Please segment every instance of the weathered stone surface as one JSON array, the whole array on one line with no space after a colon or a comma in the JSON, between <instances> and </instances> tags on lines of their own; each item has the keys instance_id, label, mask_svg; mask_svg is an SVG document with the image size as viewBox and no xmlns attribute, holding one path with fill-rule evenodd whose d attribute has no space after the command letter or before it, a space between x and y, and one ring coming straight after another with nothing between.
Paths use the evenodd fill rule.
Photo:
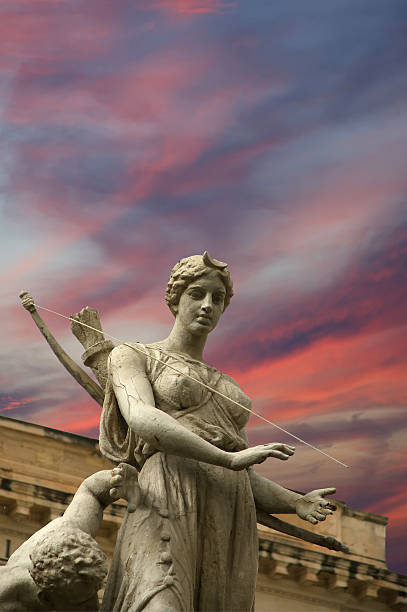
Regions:
<instances>
[{"instance_id":1,"label":"weathered stone surface","mask_svg":"<svg viewBox=\"0 0 407 612\"><path fill-rule=\"evenodd\" d=\"M142 500L131 517L127 517L120 531L105 593L102 609L122 611L152 605L154 609L223 610L252 611L257 569L256 507L265 512L295 513L313 524L333 513L325 496L334 493L335 489L321 489L302 496L257 475L251 466L268 458L287 459L294 454L294 448L287 444L271 443L249 449L244 428L250 414L250 401L233 380L205 363L203 353L208 335L216 326L233 293L227 265L212 258L206 253L181 260L173 269L166 293L166 300L175 318L174 326L166 339L150 345L124 343L110 353L109 377L101 420L100 444L102 453L112 461L125 461L139 468ZM162 537L164 532L170 535L164 547ZM222 397L210 389L222 392Z\"/></svg>"},{"instance_id":2,"label":"weathered stone surface","mask_svg":"<svg viewBox=\"0 0 407 612\"><path fill-rule=\"evenodd\" d=\"M134 494L118 537L102 607L104 611L125 612L130 609L149 610L252 610L257 567L256 509L267 514L296 515L314 525L331 515L335 509L325 497L336 492L332 487L302 494L291 491L257 475L252 466L268 458L289 459L294 453L294 447L274 442L249 449L244 429L250 410L250 401L231 378L206 364L203 353L208 334L214 329L233 293L227 264L212 259L207 253L183 259L173 268L165 299L175 318L173 329L165 340L148 345L126 343L110 351L111 345L102 339L95 342L101 329L97 311L87 308L77 315L77 322L89 320L97 330L94 337L73 329L85 348L84 361L91 367L105 391L100 438L101 453L114 462L127 462L115 475L113 494L121 494L127 470L134 466L140 471L140 490ZM316 590L318 594L300 599L313 605L313 610L340 609L326 605L344 594L356 605L345 609L361 611L360 602L371 601L378 611L381 605L401 605L400 596L394 597L392 585L401 582L391 579L385 569L372 579L368 565L340 558L340 553L329 555L314 552L311 546L304 556L293 554L290 536L263 550L261 568L282 585L289 583ZM72 374L99 401L99 391L93 388L82 371L72 367ZM41 516L41 507L20 504L21 517ZM351 522L345 521L340 528L334 537L351 536ZM373 546L365 543L362 556L367 557ZM7 513L15 512L18 505L11 503ZM284 589L273 588L278 600ZM382 552L380 543L373 551L379 556ZM109 369L103 367L109 353ZM380 529L375 525L372 530L379 536ZM371 532L372 520L365 529Z\"/></svg>"}]
</instances>

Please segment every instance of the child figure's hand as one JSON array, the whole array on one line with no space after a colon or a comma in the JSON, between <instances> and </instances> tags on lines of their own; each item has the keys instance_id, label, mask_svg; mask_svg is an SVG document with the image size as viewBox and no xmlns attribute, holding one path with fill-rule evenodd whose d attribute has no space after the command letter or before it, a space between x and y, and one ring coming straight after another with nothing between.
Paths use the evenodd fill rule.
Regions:
<instances>
[{"instance_id":1,"label":"child figure's hand","mask_svg":"<svg viewBox=\"0 0 407 612\"><path fill-rule=\"evenodd\" d=\"M138 505L140 500L140 489L138 483L138 471L132 466L125 463L120 463L117 467L113 468L110 483L112 487L109 492L113 502L121 498L128 500L128 512L134 512Z\"/></svg>"}]
</instances>

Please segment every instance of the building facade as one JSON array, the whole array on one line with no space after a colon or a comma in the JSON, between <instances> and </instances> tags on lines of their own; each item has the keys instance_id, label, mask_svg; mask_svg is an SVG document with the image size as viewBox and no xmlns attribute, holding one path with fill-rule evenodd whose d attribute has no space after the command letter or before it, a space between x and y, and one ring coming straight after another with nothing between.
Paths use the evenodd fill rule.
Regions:
<instances>
[{"instance_id":1,"label":"building facade","mask_svg":"<svg viewBox=\"0 0 407 612\"><path fill-rule=\"evenodd\" d=\"M314 528L310 525L306 527L335 537L348 546L351 553L346 555L325 549L264 527L259 527L259 572L256 596L256 612L266 612L283 609L287 612L324 612L329 611L354 612L369 612L391 610L407 610L407 577L388 571L385 560L385 530L387 518L351 509L337 501L338 509L332 518ZM49 521L61 515L83 479L101 469L111 469L112 464L101 456L96 440L0 416L0 564L5 564L9 556L29 537ZM111 504L105 511L103 522L97 540L109 559L113 553L116 537L125 508L125 502ZM284 515L282 519L304 527L304 522L297 517Z\"/></svg>"}]
</instances>

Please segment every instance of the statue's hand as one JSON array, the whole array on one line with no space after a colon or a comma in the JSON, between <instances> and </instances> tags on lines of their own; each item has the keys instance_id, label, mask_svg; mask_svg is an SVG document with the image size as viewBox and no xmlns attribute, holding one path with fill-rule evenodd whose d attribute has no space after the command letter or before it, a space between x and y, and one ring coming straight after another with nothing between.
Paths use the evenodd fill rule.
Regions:
<instances>
[{"instance_id":1,"label":"statue's hand","mask_svg":"<svg viewBox=\"0 0 407 612\"><path fill-rule=\"evenodd\" d=\"M85 349L85 350L97 343L104 340L100 319L98 311L87 306L78 313L71 316L71 328L73 333ZM89 329L92 327L96 329ZM85 325L81 325L82 322ZM100 332L96 331L96 330L100 330ZM91 327L84 326L86 325Z\"/></svg>"},{"instance_id":2,"label":"statue's hand","mask_svg":"<svg viewBox=\"0 0 407 612\"><path fill-rule=\"evenodd\" d=\"M335 487L322 489L314 490L301 497L296 504L296 513L303 519L308 521L313 524L317 524L320 521L324 521L328 515L331 515L336 508L329 500L323 499L327 495L333 495L336 491Z\"/></svg>"},{"instance_id":3,"label":"statue's hand","mask_svg":"<svg viewBox=\"0 0 407 612\"><path fill-rule=\"evenodd\" d=\"M238 471L251 466L251 465L261 463L271 456L283 460L287 460L295 451L295 447L287 444L277 443L270 443L250 448L240 451L230 453L230 469Z\"/></svg>"},{"instance_id":4,"label":"statue's hand","mask_svg":"<svg viewBox=\"0 0 407 612\"><path fill-rule=\"evenodd\" d=\"M19 296L22 302L23 307L32 313L36 310L34 301L32 297L28 292L24 290L24 291L20 292Z\"/></svg>"}]
</instances>

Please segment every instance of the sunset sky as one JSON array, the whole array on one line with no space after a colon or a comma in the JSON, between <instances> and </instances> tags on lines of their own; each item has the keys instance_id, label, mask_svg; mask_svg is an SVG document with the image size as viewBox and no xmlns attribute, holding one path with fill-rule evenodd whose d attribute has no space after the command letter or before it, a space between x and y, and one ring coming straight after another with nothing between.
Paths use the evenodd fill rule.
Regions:
<instances>
[{"instance_id":1,"label":"sunset sky","mask_svg":"<svg viewBox=\"0 0 407 612\"><path fill-rule=\"evenodd\" d=\"M182 257L208 250L213 257L229 263L236 294L207 347L206 360L235 378L252 398L254 410L350 465L347 470L301 444L290 462L267 461L258 470L284 485L301 491L336 485L338 497L353 508L389 516L387 561L391 570L407 574L405 555L407 543L407 372L407 4L405 0L281 0L271 1L173 0L8 0L0 4L1 214L1 293L2 321L0 414L96 438L101 409L59 365L17 297L26 288L39 304L70 316L87 305L100 309L104 330L123 340L147 342L165 338L173 321L163 298L170 269ZM63 346L80 363L81 348L64 319L39 311ZM253 416L249 422L250 443L291 440Z\"/></svg>"}]
</instances>

